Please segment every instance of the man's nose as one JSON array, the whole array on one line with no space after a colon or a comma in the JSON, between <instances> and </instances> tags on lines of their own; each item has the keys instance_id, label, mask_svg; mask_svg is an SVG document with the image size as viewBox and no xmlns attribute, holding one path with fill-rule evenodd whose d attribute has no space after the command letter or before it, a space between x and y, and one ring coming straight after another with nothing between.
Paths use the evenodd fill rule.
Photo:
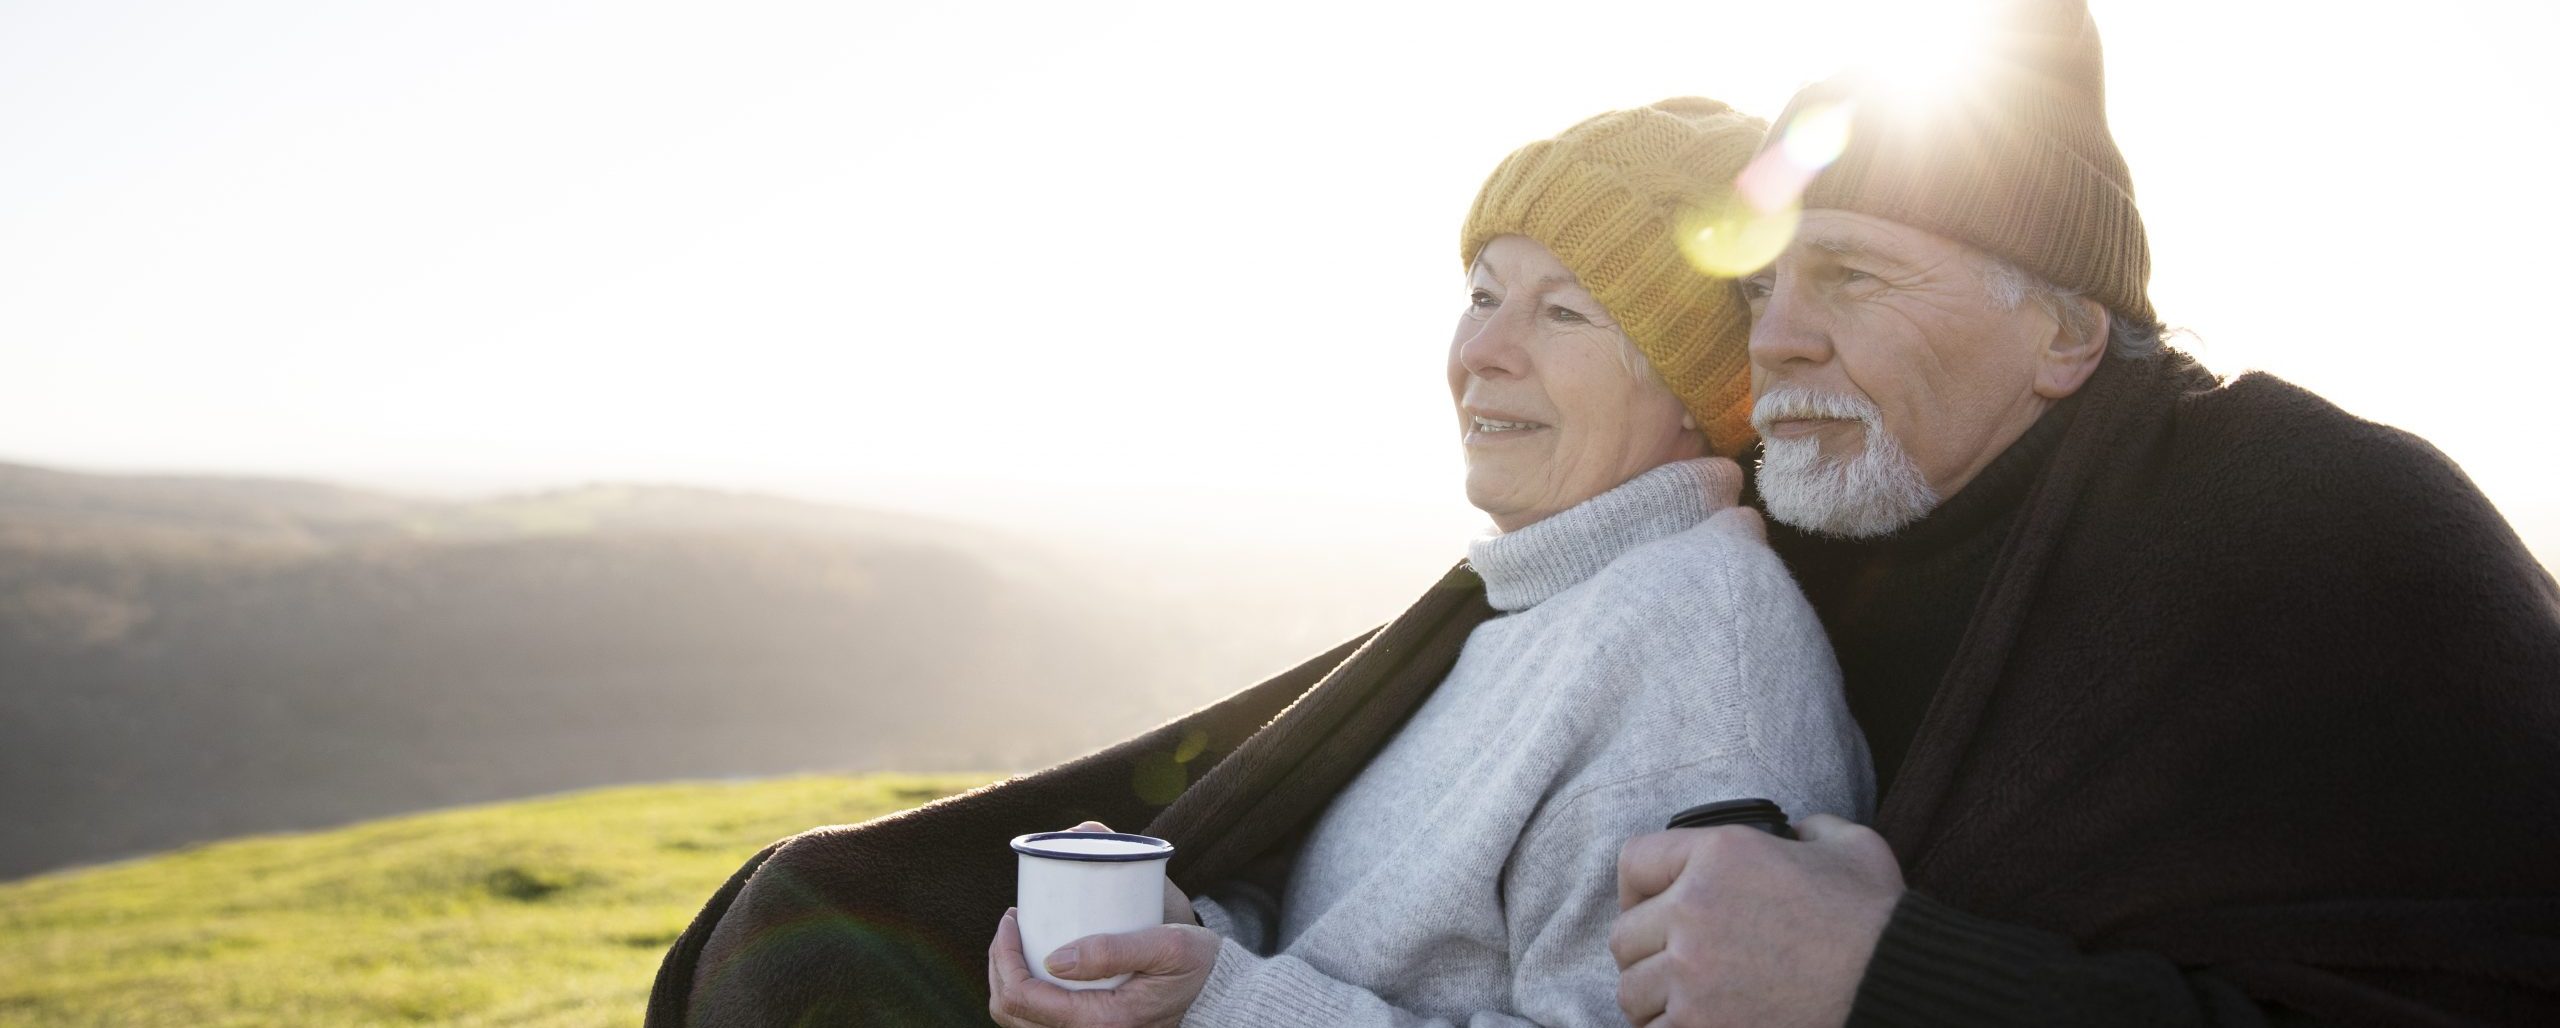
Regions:
<instances>
[{"instance_id":1,"label":"man's nose","mask_svg":"<svg viewBox=\"0 0 2560 1028\"><path fill-rule=\"evenodd\" d=\"M1752 319L1748 350L1752 364L1767 371L1776 371L1791 363L1823 364L1832 358L1831 327L1826 313L1787 276L1780 276L1772 285L1770 293Z\"/></svg>"}]
</instances>

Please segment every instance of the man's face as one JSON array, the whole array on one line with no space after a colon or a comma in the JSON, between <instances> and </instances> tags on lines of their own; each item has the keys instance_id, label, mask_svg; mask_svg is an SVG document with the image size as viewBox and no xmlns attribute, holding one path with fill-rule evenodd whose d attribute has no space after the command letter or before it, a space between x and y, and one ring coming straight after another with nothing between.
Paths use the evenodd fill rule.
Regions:
<instances>
[{"instance_id":1,"label":"man's face","mask_svg":"<svg viewBox=\"0 0 2560 1028\"><path fill-rule=\"evenodd\" d=\"M1754 394L1764 399L1758 426L1772 453L1789 448L1813 466L1840 469L1895 443L1907 461L1906 485L1925 485L1925 491L1906 489L1920 509L1897 515L1904 524L1968 483L2058 399L2040 394L2038 377L2057 335L2057 320L2036 302L2003 311L1989 296L1982 255L1966 245L1905 225L1847 211L1819 209L1806 212L1796 238L1774 263L1741 283L1753 316L1750 345ZM1836 404L1770 404L1772 391L1842 401ZM1847 415L1859 400L1873 406L1869 421ZM1889 439L1868 439L1870 419ZM1836 534L1879 535L1900 523L1877 530Z\"/></svg>"}]
</instances>

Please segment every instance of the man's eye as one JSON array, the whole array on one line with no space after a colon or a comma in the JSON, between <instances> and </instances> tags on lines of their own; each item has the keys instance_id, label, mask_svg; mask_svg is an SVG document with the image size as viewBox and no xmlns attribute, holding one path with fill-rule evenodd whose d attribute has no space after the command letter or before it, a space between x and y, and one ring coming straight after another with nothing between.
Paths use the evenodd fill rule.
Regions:
<instances>
[{"instance_id":1,"label":"man's eye","mask_svg":"<svg viewBox=\"0 0 2560 1028\"><path fill-rule=\"evenodd\" d=\"M1850 283L1871 280L1875 277L1861 270L1851 268L1841 268L1839 272L1839 280L1844 283Z\"/></svg>"},{"instance_id":2,"label":"man's eye","mask_svg":"<svg viewBox=\"0 0 2560 1028\"><path fill-rule=\"evenodd\" d=\"M1479 310L1490 310L1499 305L1499 300L1488 291L1483 289L1475 289L1469 293L1469 302L1472 309Z\"/></svg>"},{"instance_id":3,"label":"man's eye","mask_svg":"<svg viewBox=\"0 0 2560 1028\"><path fill-rule=\"evenodd\" d=\"M1569 308L1558 305L1551 305L1549 309L1550 316L1558 321L1574 323L1587 322L1587 318L1580 313Z\"/></svg>"},{"instance_id":4,"label":"man's eye","mask_svg":"<svg viewBox=\"0 0 2560 1028\"><path fill-rule=\"evenodd\" d=\"M1739 286L1742 296L1747 300L1759 300L1767 298L1773 290L1773 285L1766 276L1754 276L1740 280Z\"/></svg>"}]
</instances>

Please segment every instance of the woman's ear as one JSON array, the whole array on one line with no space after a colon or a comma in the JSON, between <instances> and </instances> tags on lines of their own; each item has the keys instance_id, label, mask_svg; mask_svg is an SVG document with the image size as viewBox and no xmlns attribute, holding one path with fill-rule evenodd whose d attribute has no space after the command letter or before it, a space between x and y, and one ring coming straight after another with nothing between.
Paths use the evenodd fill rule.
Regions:
<instances>
[{"instance_id":1,"label":"woman's ear","mask_svg":"<svg viewBox=\"0 0 2560 1028\"><path fill-rule=\"evenodd\" d=\"M2053 334L2039 354L2034 389L2038 395L2050 400L2060 400L2074 394L2086 381L2106 355L2113 315L2101 304L2086 297L2068 297L2062 303L2079 306L2089 316L2081 319L2058 318ZM2086 328L2075 329L2075 321Z\"/></svg>"},{"instance_id":2,"label":"woman's ear","mask_svg":"<svg viewBox=\"0 0 2560 1028\"><path fill-rule=\"evenodd\" d=\"M1684 409L1680 422L1680 431L1677 444L1671 458L1683 460L1716 455L1705 431L1698 428L1695 416Z\"/></svg>"}]
</instances>

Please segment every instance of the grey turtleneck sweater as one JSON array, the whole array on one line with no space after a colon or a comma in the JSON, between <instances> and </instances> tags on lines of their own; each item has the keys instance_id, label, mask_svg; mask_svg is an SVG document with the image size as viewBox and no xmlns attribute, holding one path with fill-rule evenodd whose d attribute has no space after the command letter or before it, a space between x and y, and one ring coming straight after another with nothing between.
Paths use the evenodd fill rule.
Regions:
<instances>
[{"instance_id":1,"label":"grey turtleneck sweater","mask_svg":"<svg viewBox=\"0 0 2560 1028\"><path fill-rule=\"evenodd\" d=\"M1500 615L1473 631L1446 680L1325 812L1301 849L1276 913L1232 896L1194 901L1204 923L1225 937L1211 976L1183 1023L1194 1026L1620 1025L1616 968L1608 950L1619 847L1689 805L1744 796L1777 799L1793 817L1823 812L1864 820L1873 800L1868 758L1820 624L1780 562L1743 520L1709 516L1706 473L1694 461L1665 465L1542 522L1473 543L1469 558Z\"/></svg>"}]
</instances>

